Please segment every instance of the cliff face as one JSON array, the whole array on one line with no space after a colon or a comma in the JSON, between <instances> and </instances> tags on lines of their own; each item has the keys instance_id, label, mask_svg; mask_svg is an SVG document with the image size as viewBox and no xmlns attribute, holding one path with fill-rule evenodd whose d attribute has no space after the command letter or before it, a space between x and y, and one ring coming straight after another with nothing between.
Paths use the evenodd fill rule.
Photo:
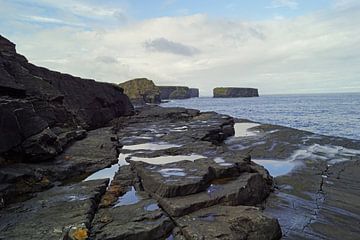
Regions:
<instances>
[{"instance_id":1,"label":"cliff face","mask_svg":"<svg viewBox=\"0 0 360 240\"><path fill-rule=\"evenodd\" d=\"M124 93L129 96L130 100L131 98L132 103L141 105L147 103L159 103L161 102L160 93L160 89L152 82L154 81L144 78L137 78L120 84L119 86L124 89Z\"/></svg>"},{"instance_id":2,"label":"cliff face","mask_svg":"<svg viewBox=\"0 0 360 240\"><path fill-rule=\"evenodd\" d=\"M190 88L190 97L193 98L199 97L199 89L195 88Z\"/></svg>"},{"instance_id":3,"label":"cliff face","mask_svg":"<svg viewBox=\"0 0 360 240\"><path fill-rule=\"evenodd\" d=\"M100 127L116 117L133 114L133 107L130 101L121 88L112 84L98 82L52 71L29 63L25 57L16 53L15 45L0 35L0 163L14 160L39 161L48 159L58 154L68 142L84 136L85 130Z\"/></svg>"},{"instance_id":4,"label":"cliff face","mask_svg":"<svg viewBox=\"0 0 360 240\"><path fill-rule=\"evenodd\" d=\"M229 88L218 87L213 90L213 97L216 98L227 98L246 97L257 97L259 96L258 91L258 89L252 88L237 88L227 87Z\"/></svg>"},{"instance_id":5,"label":"cliff face","mask_svg":"<svg viewBox=\"0 0 360 240\"><path fill-rule=\"evenodd\" d=\"M190 90L188 87L182 86L159 86L160 90L160 95L161 99L184 99L189 98L191 97Z\"/></svg>"}]
</instances>

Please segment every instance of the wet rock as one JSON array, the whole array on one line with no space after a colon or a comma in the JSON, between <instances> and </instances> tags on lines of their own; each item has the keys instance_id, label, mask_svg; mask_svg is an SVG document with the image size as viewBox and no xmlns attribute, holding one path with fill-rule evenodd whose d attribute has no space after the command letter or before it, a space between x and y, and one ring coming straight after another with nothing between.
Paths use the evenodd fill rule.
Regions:
<instances>
[{"instance_id":1,"label":"wet rock","mask_svg":"<svg viewBox=\"0 0 360 240\"><path fill-rule=\"evenodd\" d=\"M218 183L215 181L208 187L206 191L190 195L170 198L164 198L158 199L162 207L172 216L181 216L203 208L219 204L230 205L234 206L239 205L255 205L261 203L267 197L270 192L270 188L260 174L254 173L244 173L236 178L230 178L225 181Z\"/></svg>"},{"instance_id":2,"label":"wet rock","mask_svg":"<svg viewBox=\"0 0 360 240\"><path fill-rule=\"evenodd\" d=\"M110 208L103 208L97 213L93 223L93 227L94 239L108 240L113 239L127 239L131 240L144 239L164 239L172 230L174 226L173 223L167 215L157 206L157 202L149 198L145 198L137 203L128 205Z\"/></svg>"},{"instance_id":3,"label":"wet rock","mask_svg":"<svg viewBox=\"0 0 360 240\"><path fill-rule=\"evenodd\" d=\"M24 240L29 239L62 239L69 234L74 238L76 235L78 240L85 236L84 231L89 228L96 209L101 196L105 191L108 180L97 180L66 186L56 187L38 194L35 198L17 204L11 205L0 211L0 239L19 239ZM79 225L84 227L79 229Z\"/></svg>"},{"instance_id":4,"label":"wet rock","mask_svg":"<svg viewBox=\"0 0 360 240\"><path fill-rule=\"evenodd\" d=\"M280 227L276 219L267 217L260 212L259 209L253 207L239 206L235 207L225 206L215 206L217 207L206 208L176 219L175 220L177 224L181 229L186 239L232 239L267 239L280 239L282 235Z\"/></svg>"}]
</instances>

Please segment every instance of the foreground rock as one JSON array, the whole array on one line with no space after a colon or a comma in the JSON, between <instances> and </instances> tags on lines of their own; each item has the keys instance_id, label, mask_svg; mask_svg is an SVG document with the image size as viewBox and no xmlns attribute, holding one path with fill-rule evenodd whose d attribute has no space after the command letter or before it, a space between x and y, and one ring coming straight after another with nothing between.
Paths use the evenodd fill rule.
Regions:
<instances>
[{"instance_id":1,"label":"foreground rock","mask_svg":"<svg viewBox=\"0 0 360 240\"><path fill-rule=\"evenodd\" d=\"M262 215L259 209L252 207L240 206L236 207L222 206L215 206L217 207L206 208L185 216L175 219L181 229L186 239L244 239L280 239L282 235L278 222L274 219Z\"/></svg>"},{"instance_id":2,"label":"foreground rock","mask_svg":"<svg viewBox=\"0 0 360 240\"><path fill-rule=\"evenodd\" d=\"M284 239L356 239L360 232L355 223L359 222L360 218L360 183L357 177L360 171L360 142L356 140L324 136L294 129L278 126L245 122L235 123L235 129L245 125L249 127L247 135L227 140L226 143L231 150L240 154L251 154L254 161L263 164L275 178L277 189L266 201L265 213L278 219L284 234Z\"/></svg>"},{"instance_id":3,"label":"foreground rock","mask_svg":"<svg viewBox=\"0 0 360 240\"><path fill-rule=\"evenodd\" d=\"M120 87L124 89L124 93L131 99L132 103L138 105L142 105L146 103L153 103L157 104L161 102L160 93L160 89L152 82L154 81L144 78L139 78L131 80L130 80L123 83L119 84Z\"/></svg>"},{"instance_id":4,"label":"foreground rock","mask_svg":"<svg viewBox=\"0 0 360 240\"><path fill-rule=\"evenodd\" d=\"M213 97L216 98L228 98L247 97L257 97L259 96L258 91L258 89L250 88L241 88L227 87L225 88L221 87L217 87L219 88L214 88L213 93Z\"/></svg>"},{"instance_id":5,"label":"foreground rock","mask_svg":"<svg viewBox=\"0 0 360 240\"><path fill-rule=\"evenodd\" d=\"M39 194L33 199L20 203L9 206L7 209L0 212L0 239L12 239L16 240L33 239L65 239L80 240L87 239L90 233L90 226L95 212L101 196L105 191L108 180L96 180L67 186L57 187Z\"/></svg>"}]
</instances>

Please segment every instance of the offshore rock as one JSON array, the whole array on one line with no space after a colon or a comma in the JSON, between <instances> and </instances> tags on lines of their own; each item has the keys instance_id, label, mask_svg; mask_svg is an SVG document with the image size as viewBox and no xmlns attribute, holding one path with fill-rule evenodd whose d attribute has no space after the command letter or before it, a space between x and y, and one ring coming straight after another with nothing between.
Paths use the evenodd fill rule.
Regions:
<instances>
[{"instance_id":1,"label":"offshore rock","mask_svg":"<svg viewBox=\"0 0 360 240\"><path fill-rule=\"evenodd\" d=\"M197 88L190 88L190 97L193 98L199 97L199 89Z\"/></svg>"},{"instance_id":2,"label":"offshore rock","mask_svg":"<svg viewBox=\"0 0 360 240\"><path fill-rule=\"evenodd\" d=\"M226 87L219 87L213 89L213 97L216 98L228 98L247 97L257 97L259 96L258 91L258 89L252 88L244 88Z\"/></svg>"},{"instance_id":3,"label":"offshore rock","mask_svg":"<svg viewBox=\"0 0 360 240\"><path fill-rule=\"evenodd\" d=\"M160 95L161 99L186 99L191 97L190 89L188 87L182 86L159 86L160 90Z\"/></svg>"},{"instance_id":4,"label":"offshore rock","mask_svg":"<svg viewBox=\"0 0 360 240\"><path fill-rule=\"evenodd\" d=\"M124 93L129 97L133 104L141 105L147 103L154 103L156 104L161 102L160 94L160 90L153 82L153 81L146 78L138 78L136 79L130 80L123 83L119 84L120 87L124 89Z\"/></svg>"}]
</instances>

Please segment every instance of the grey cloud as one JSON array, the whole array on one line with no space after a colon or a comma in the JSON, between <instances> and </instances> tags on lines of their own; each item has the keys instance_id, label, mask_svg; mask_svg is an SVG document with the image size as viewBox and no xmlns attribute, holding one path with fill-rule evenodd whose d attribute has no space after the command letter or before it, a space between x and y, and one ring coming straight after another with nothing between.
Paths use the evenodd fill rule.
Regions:
<instances>
[{"instance_id":1,"label":"grey cloud","mask_svg":"<svg viewBox=\"0 0 360 240\"><path fill-rule=\"evenodd\" d=\"M100 56L95 59L99 62L100 62L108 64L118 63L118 60L110 56Z\"/></svg>"},{"instance_id":2,"label":"grey cloud","mask_svg":"<svg viewBox=\"0 0 360 240\"><path fill-rule=\"evenodd\" d=\"M200 52L198 49L191 46L185 45L184 44L171 41L165 38L158 38L153 40L149 40L144 43L145 48L149 51L164 52L170 53L178 55L188 56L192 56Z\"/></svg>"}]
</instances>

